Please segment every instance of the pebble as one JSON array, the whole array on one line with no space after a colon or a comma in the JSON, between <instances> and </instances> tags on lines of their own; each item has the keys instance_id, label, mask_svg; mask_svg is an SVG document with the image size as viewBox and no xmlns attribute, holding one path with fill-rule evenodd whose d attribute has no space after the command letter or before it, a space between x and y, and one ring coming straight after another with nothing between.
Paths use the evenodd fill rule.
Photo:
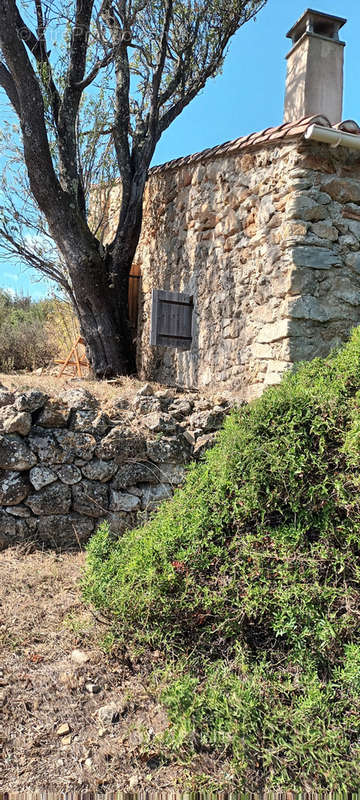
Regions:
<instances>
[{"instance_id":1,"label":"pebble","mask_svg":"<svg viewBox=\"0 0 360 800\"><path fill-rule=\"evenodd\" d=\"M71 729L68 723L63 723L57 728L56 732L58 736L65 736L69 734L71 730Z\"/></svg>"},{"instance_id":2,"label":"pebble","mask_svg":"<svg viewBox=\"0 0 360 800\"><path fill-rule=\"evenodd\" d=\"M85 653L85 652L78 649L76 649L72 651L71 656L71 660L75 663L79 665L82 665L89 661L89 655Z\"/></svg>"}]
</instances>

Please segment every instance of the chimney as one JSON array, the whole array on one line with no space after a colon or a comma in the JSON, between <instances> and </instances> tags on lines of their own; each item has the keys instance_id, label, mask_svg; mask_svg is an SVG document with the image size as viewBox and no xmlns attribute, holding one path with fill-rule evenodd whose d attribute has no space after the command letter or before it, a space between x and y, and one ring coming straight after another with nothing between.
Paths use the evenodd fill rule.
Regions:
<instances>
[{"instance_id":1,"label":"chimney","mask_svg":"<svg viewBox=\"0 0 360 800\"><path fill-rule=\"evenodd\" d=\"M333 124L339 123L342 119L343 91L343 67L345 43L339 40L339 31L348 20L308 9L286 35L292 40L293 46L287 56L287 72L284 117L284 122L293 122L310 115L324 115Z\"/></svg>"}]
</instances>

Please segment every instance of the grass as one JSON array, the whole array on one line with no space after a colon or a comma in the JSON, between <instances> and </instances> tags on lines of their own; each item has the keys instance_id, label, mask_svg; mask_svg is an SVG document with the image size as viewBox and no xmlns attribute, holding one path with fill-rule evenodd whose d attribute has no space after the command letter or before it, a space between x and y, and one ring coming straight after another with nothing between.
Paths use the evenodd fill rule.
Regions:
<instances>
[{"instance_id":1,"label":"grass","mask_svg":"<svg viewBox=\"0 0 360 800\"><path fill-rule=\"evenodd\" d=\"M216 445L199 465L190 467L186 483L146 526L126 534L121 540L113 541L105 523L89 543L83 593L87 601L110 616L111 633L131 654L160 650L165 662L154 674L154 681L173 726L158 742L160 752L190 763L199 753L230 763L236 788L258 791L314 789L356 790L360 782L360 557L360 329L355 330L349 343L326 359L304 364L255 402L230 415Z\"/></svg>"}]
</instances>

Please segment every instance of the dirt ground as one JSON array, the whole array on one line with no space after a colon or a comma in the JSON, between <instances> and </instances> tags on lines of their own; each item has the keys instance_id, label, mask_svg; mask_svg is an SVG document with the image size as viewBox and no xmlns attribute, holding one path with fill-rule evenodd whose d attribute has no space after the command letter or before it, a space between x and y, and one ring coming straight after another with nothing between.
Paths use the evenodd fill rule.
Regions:
<instances>
[{"instance_id":1,"label":"dirt ground","mask_svg":"<svg viewBox=\"0 0 360 800\"><path fill-rule=\"evenodd\" d=\"M119 654L107 655L98 643L104 638L104 628L81 603L79 580L84 561L84 553L25 552L17 547L0 553L0 788L9 792L38 791L94 791L102 793L115 790L150 791L180 791L188 786L189 766L161 762L158 751L152 752L151 739L169 725L166 714L156 700L154 687L147 681L144 667L124 663ZM189 769L192 774L214 774L218 767L201 759ZM113 721L99 719L99 709L112 703L119 712ZM76 664L74 650L80 651L86 663Z\"/></svg>"}]
</instances>

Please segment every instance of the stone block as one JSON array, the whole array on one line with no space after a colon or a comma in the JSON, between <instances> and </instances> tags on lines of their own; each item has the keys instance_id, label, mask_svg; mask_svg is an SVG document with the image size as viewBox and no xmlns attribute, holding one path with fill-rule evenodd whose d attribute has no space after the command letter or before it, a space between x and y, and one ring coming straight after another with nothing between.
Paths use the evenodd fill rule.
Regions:
<instances>
[{"instance_id":1,"label":"stone block","mask_svg":"<svg viewBox=\"0 0 360 800\"><path fill-rule=\"evenodd\" d=\"M14 404L16 409L21 412L28 412L32 413L39 410L45 405L48 396L41 391L36 389L32 389L28 391L17 395Z\"/></svg>"},{"instance_id":2,"label":"stone block","mask_svg":"<svg viewBox=\"0 0 360 800\"><path fill-rule=\"evenodd\" d=\"M18 412L14 406L5 406L0 409L0 429L7 433L18 433L23 436L25 436L30 432L32 420L31 414L27 412Z\"/></svg>"},{"instance_id":3,"label":"stone block","mask_svg":"<svg viewBox=\"0 0 360 800\"><path fill-rule=\"evenodd\" d=\"M96 454L99 459L108 460L113 459L116 464L121 464L129 460L137 459L140 460L146 456L146 443L143 435L130 431L123 426L115 426L102 440L96 449Z\"/></svg>"},{"instance_id":4,"label":"stone block","mask_svg":"<svg viewBox=\"0 0 360 800\"><path fill-rule=\"evenodd\" d=\"M75 484L72 488L73 510L81 514L92 517L104 517L108 510L108 489L106 484L99 482L84 479L79 483Z\"/></svg>"},{"instance_id":5,"label":"stone block","mask_svg":"<svg viewBox=\"0 0 360 800\"><path fill-rule=\"evenodd\" d=\"M26 499L25 504L30 507L33 513L38 516L49 515L67 514L71 506L71 488L57 481L50 485L46 486L41 489L30 494Z\"/></svg>"},{"instance_id":6,"label":"stone block","mask_svg":"<svg viewBox=\"0 0 360 800\"><path fill-rule=\"evenodd\" d=\"M159 472L155 465L151 462L137 462L133 461L128 463L120 465L118 468L117 474L111 484L111 488L117 491L119 491L140 482L155 483L159 482Z\"/></svg>"},{"instance_id":7,"label":"stone block","mask_svg":"<svg viewBox=\"0 0 360 800\"><path fill-rule=\"evenodd\" d=\"M21 503L27 496L30 490L30 485L28 480L23 473L15 471L3 470L0 473L0 505L7 506L15 505Z\"/></svg>"},{"instance_id":8,"label":"stone block","mask_svg":"<svg viewBox=\"0 0 360 800\"><path fill-rule=\"evenodd\" d=\"M50 397L37 418L37 425L46 428L59 428L66 427L70 414L70 409L63 402Z\"/></svg>"},{"instance_id":9,"label":"stone block","mask_svg":"<svg viewBox=\"0 0 360 800\"><path fill-rule=\"evenodd\" d=\"M80 467L84 477L90 480L104 482L110 481L118 470L118 465L114 462L95 459Z\"/></svg>"},{"instance_id":10,"label":"stone block","mask_svg":"<svg viewBox=\"0 0 360 800\"><path fill-rule=\"evenodd\" d=\"M24 442L18 434L10 434L8 435L0 435L0 469L15 470L22 471L31 469L37 462L37 457Z\"/></svg>"},{"instance_id":11,"label":"stone block","mask_svg":"<svg viewBox=\"0 0 360 800\"><path fill-rule=\"evenodd\" d=\"M29 475L30 481L35 490L38 491L44 487L53 483L58 479L55 472L47 466L41 464L32 468Z\"/></svg>"},{"instance_id":12,"label":"stone block","mask_svg":"<svg viewBox=\"0 0 360 800\"><path fill-rule=\"evenodd\" d=\"M140 507L140 498L134 495L125 492L117 491L111 488L110 489L110 510L115 511L131 512Z\"/></svg>"},{"instance_id":13,"label":"stone block","mask_svg":"<svg viewBox=\"0 0 360 800\"><path fill-rule=\"evenodd\" d=\"M292 260L295 265L301 267L309 267L313 269L318 269L325 270L335 266L341 266L341 257L334 251L330 249L314 246L305 246L307 245L294 247L292 251Z\"/></svg>"},{"instance_id":14,"label":"stone block","mask_svg":"<svg viewBox=\"0 0 360 800\"><path fill-rule=\"evenodd\" d=\"M265 344L277 341L287 337L289 332L288 329L288 319L282 319L277 322L264 325L262 329L258 333L256 342L261 343L265 343Z\"/></svg>"},{"instance_id":15,"label":"stone block","mask_svg":"<svg viewBox=\"0 0 360 800\"><path fill-rule=\"evenodd\" d=\"M94 519L87 517L81 516L75 513L64 515L50 515L41 517L38 521L36 530L38 538L45 543L62 548L72 547L77 548L79 543L87 541L91 535L94 529Z\"/></svg>"}]
</instances>

